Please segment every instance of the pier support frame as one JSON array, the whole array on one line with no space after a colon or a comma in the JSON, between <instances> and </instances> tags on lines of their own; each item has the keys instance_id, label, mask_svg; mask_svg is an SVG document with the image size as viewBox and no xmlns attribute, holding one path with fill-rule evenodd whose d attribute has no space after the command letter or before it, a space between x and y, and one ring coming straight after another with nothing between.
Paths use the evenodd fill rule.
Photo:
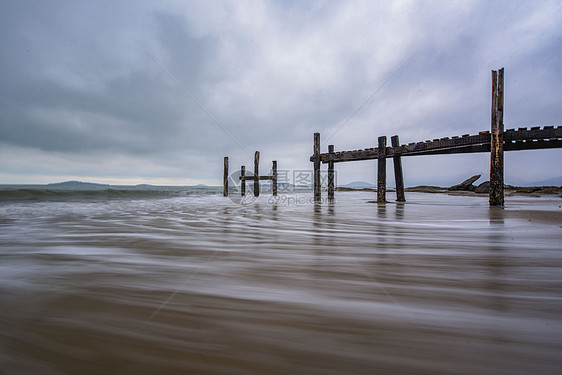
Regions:
<instances>
[{"instance_id":1,"label":"pier support frame","mask_svg":"<svg viewBox=\"0 0 562 375\"><path fill-rule=\"evenodd\" d=\"M239 179L241 184L240 187L241 196L246 196L246 181L249 180L253 182L253 188L254 196L258 197L260 193L260 180L270 180L272 184L272 195L277 197L278 189L278 174L277 161L274 160L272 163L271 175L259 176L259 162L260 152L256 150L254 158L254 171L253 175L247 176L246 173L246 166L241 166Z\"/></svg>"}]
</instances>

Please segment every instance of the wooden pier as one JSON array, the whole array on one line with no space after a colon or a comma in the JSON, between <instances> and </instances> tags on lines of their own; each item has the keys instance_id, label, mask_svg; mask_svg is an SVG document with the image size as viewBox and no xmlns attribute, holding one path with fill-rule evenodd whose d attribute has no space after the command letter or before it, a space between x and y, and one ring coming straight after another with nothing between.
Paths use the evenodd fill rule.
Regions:
<instances>
[{"instance_id":1,"label":"wooden pier","mask_svg":"<svg viewBox=\"0 0 562 375\"><path fill-rule=\"evenodd\" d=\"M334 200L334 163L364 160L378 159L378 172L377 201L381 203L386 202L386 158L392 158L394 162L397 196L397 201L405 201L404 186L401 163L401 157L410 156L467 153L490 152L490 187L489 198L490 206L504 206L504 176L503 155L504 151L562 148L562 128L552 126L512 129L504 130L503 117L503 68L498 71L492 71L492 96L491 131L482 131L475 135L466 134L461 136L448 137L400 145L398 135L393 136L391 140L392 146L387 146L387 136L378 137L378 147L356 150L334 152L334 145L328 145L328 153L320 153L320 133L314 133L314 142L313 155L309 158L314 164L314 198L318 203L321 199L320 178L320 163L328 164L328 200Z\"/></svg>"},{"instance_id":2,"label":"wooden pier","mask_svg":"<svg viewBox=\"0 0 562 375\"><path fill-rule=\"evenodd\" d=\"M253 195L257 198L260 194L260 185L259 181L268 180L272 181L272 194L277 197L277 183L278 179L277 166L277 161L272 161L272 175L259 175L259 164L260 152L256 150L254 157L254 170L253 175L246 175L246 171L245 166L241 166L239 179L241 183L241 196L245 196L246 192L246 181L253 181ZM229 193L229 158L224 156L223 190L223 195L226 197Z\"/></svg>"}]
</instances>

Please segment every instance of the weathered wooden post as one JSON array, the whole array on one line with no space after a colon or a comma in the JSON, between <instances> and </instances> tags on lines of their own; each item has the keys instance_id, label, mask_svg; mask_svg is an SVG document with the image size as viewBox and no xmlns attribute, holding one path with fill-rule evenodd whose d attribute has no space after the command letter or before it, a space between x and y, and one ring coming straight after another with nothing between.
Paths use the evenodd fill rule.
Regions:
<instances>
[{"instance_id":1,"label":"weathered wooden post","mask_svg":"<svg viewBox=\"0 0 562 375\"><path fill-rule=\"evenodd\" d=\"M240 176L241 184L241 196L245 196L246 190L245 170L245 166L241 166L241 172Z\"/></svg>"},{"instance_id":2,"label":"weathered wooden post","mask_svg":"<svg viewBox=\"0 0 562 375\"><path fill-rule=\"evenodd\" d=\"M491 123L490 174L489 199L489 206L504 206L504 176L503 153L503 132L504 128L503 119L503 110L504 72L504 67L498 71L492 71L492 96Z\"/></svg>"},{"instance_id":3,"label":"weathered wooden post","mask_svg":"<svg viewBox=\"0 0 562 375\"><path fill-rule=\"evenodd\" d=\"M334 153L334 145L329 145L328 147L328 151L330 154L330 159L328 163L328 201L333 203L334 199L334 167L334 163L332 158Z\"/></svg>"},{"instance_id":4,"label":"weathered wooden post","mask_svg":"<svg viewBox=\"0 0 562 375\"><path fill-rule=\"evenodd\" d=\"M254 164L254 196L257 197L259 196L260 185L259 172L259 158L260 154L259 151L255 151Z\"/></svg>"},{"instance_id":5,"label":"weathered wooden post","mask_svg":"<svg viewBox=\"0 0 562 375\"><path fill-rule=\"evenodd\" d=\"M277 161L274 160L272 163L272 194L273 196L277 196L277 181L278 177L277 170Z\"/></svg>"},{"instance_id":6,"label":"weathered wooden post","mask_svg":"<svg viewBox=\"0 0 562 375\"><path fill-rule=\"evenodd\" d=\"M387 140L386 136L380 136L378 139L378 169L377 192L377 203L386 203L386 146Z\"/></svg>"},{"instance_id":7,"label":"weathered wooden post","mask_svg":"<svg viewBox=\"0 0 562 375\"><path fill-rule=\"evenodd\" d=\"M398 134L391 137L391 143L393 148L395 148L394 153L393 160L395 177L396 189L396 197L398 202L406 202L405 197L403 176L401 160L401 156L399 152L398 154L396 148L400 147Z\"/></svg>"},{"instance_id":8,"label":"weathered wooden post","mask_svg":"<svg viewBox=\"0 0 562 375\"><path fill-rule=\"evenodd\" d=\"M229 187L228 184L228 178L229 178L228 174L228 170L229 166L228 157L224 157L224 164L223 183L223 196L228 196L228 191Z\"/></svg>"},{"instance_id":9,"label":"weathered wooden post","mask_svg":"<svg viewBox=\"0 0 562 375\"><path fill-rule=\"evenodd\" d=\"M314 145L313 149L314 161L313 160L314 166L313 183L314 197L314 201L318 203L321 202L321 191L320 168L320 163L321 165L320 156L320 133L314 133Z\"/></svg>"}]
</instances>

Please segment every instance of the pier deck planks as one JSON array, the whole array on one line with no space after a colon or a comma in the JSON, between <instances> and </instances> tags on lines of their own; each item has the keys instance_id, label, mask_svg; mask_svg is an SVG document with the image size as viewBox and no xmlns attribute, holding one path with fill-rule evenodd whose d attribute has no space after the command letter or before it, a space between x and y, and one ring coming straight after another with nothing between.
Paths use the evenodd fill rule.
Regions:
<instances>
[{"instance_id":1,"label":"pier deck planks","mask_svg":"<svg viewBox=\"0 0 562 375\"><path fill-rule=\"evenodd\" d=\"M490 131L483 131L476 135L467 135L442 138L431 141L416 142L395 147L386 147L385 157L390 158L397 156L411 156L464 153L490 152L491 136ZM562 127L556 126L532 127L530 128L508 129L503 133L504 151L558 148L562 148ZM378 147L358 150L342 151L331 153L320 153L320 159L322 163L379 159Z\"/></svg>"}]
</instances>

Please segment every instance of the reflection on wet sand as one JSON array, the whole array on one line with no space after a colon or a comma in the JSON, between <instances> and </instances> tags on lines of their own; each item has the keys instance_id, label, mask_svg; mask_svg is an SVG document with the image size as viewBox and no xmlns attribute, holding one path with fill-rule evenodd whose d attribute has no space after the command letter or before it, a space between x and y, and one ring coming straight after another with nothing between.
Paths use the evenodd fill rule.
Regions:
<instances>
[{"instance_id":1,"label":"reflection on wet sand","mask_svg":"<svg viewBox=\"0 0 562 375\"><path fill-rule=\"evenodd\" d=\"M407 203L368 204L369 193L348 193L339 195L335 204L287 206L267 204L267 197L252 205L238 206L217 198L160 200L113 203L31 206L2 208L0 295L2 327L0 361L5 372L12 374L131 374L135 373L200 374L393 374L397 373L466 374L482 373L555 374L560 372L562 298L560 294L562 259L559 249L560 225L529 222L524 213L527 204L508 205L505 210L489 209L487 200L471 197L410 194ZM532 210L559 213L558 204L543 204Z\"/></svg>"}]
</instances>

